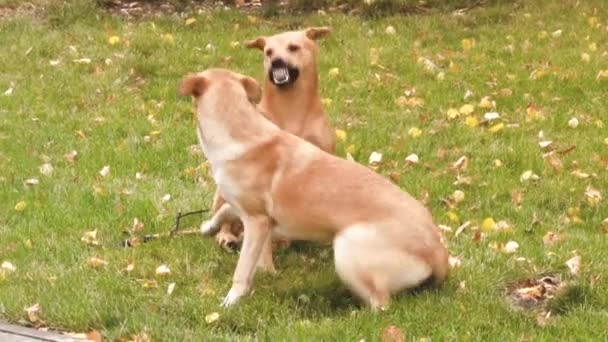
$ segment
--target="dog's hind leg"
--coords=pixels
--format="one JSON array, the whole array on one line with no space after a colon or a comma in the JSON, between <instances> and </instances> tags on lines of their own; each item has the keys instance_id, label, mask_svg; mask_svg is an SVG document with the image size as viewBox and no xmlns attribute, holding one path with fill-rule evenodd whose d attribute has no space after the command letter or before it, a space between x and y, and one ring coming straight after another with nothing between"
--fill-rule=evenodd
<instances>
[{"instance_id":1,"label":"dog's hind leg","mask_svg":"<svg viewBox=\"0 0 608 342\"><path fill-rule=\"evenodd\" d=\"M346 285L375 311L385 309L390 300L390 295L403 289L417 286L429 277L432 271L431 266L418 257L403 250L387 237L377 233L375 228L363 225L356 225L345 229L334 238L334 255L336 271L338 275Z\"/></svg>"}]
</instances>

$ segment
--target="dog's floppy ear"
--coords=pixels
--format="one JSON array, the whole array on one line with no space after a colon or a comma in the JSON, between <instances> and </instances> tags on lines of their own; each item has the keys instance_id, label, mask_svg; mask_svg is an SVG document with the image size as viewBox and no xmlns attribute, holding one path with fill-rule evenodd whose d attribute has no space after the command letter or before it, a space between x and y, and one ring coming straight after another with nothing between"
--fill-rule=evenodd
<instances>
[{"instance_id":1,"label":"dog's floppy ear","mask_svg":"<svg viewBox=\"0 0 608 342\"><path fill-rule=\"evenodd\" d=\"M178 95L183 96L191 96L198 97L202 95L206 88L208 84L208 80L204 77L199 75L186 75L180 82L178 89Z\"/></svg>"},{"instance_id":2,"label":"dog's floppy ear","mask_svg":"<svg viewBox=\"0 0 608 342\"><path fill-rule=\"evenodd\" d=\"M260 102L262 94L261 88L257 81L250 77L246 76L242 76L240 81L246 92L249 101L256 104Z\"/></svg>"},{"instance_id":3,"label":"dog's floppy ear","mask_svg":"<svg viewBox=\"0 0 608 342\"><path fill-rule=\"evenodd\" d=\"M308 38L312 40L317 40L326 36L332 31L329 27L311 27L306 29L305 28L305 33Z\"/></svg>"},{"instance_id":4,"label":"dog's floppy ear","mask_svg":"<svg viewBox=\"0 0 608 342\"><path fill-rule=\"evenodd\" d=\"M265 46L266 42L265 38L263 37L259 37L256 39L245 42L245 46L248 48L256 48L260 50L263 50Z\"/></svg>"}]
</instances>

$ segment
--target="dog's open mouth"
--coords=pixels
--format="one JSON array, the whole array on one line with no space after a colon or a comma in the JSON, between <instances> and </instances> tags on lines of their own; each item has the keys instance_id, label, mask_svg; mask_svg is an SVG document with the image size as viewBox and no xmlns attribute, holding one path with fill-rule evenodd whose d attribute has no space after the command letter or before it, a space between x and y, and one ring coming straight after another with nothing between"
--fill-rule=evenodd
<instances>
[{"instance_id":1,"label":"dog's open mouth","mask_svg":"<svg viewBox=\"0 0 608 342\"><path fill-rule=\"evenodd\" d=\"M270 69L268 76L271 82L279 88L283 88L288 86L294 83L299 75L298 69L291 67L281 60L274 60Z\"/></svg>"}]
</instances>

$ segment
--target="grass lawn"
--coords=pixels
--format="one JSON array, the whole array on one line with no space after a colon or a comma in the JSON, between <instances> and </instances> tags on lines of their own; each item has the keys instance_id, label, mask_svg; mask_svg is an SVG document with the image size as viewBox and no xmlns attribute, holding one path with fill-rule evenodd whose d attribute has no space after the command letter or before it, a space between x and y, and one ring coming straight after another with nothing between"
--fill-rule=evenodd
<instances>
[{"instance_id":1,"label":"grass lawn","mask_svg":"<svg viewBox=\"0 0 608 342\"><path fill-rule=\"evenodd\" d=\"M423 15L369 19L330 13L266 19L235 11L209 11L190 15L126 21L76 1L33 16L25 12L0 19L0 262L6 262L0 272L0 318L13 322L29 319L24 309L39 303L39 318L52 328L74 331L98 330L108 341L145 333L155 341L248 340L379 340L385 327L395 325L409 341L442 341L599 340L608 337L608 247L605 220L608 216L608 10L603 0L559 1L521 1L475 8L462 15L434 12ZM438 224L442 224L451 255L461 260L444 287L398 296L386 313L374 314L358 305L334 274L331 247L303 243L275 254L278 275L257 275L254 295L227 311L218 306L229 287L238 255L225 253L211 239L183 236L122 249L121 242L136 217L144 226L140 233L166 232L176 213L209 206L214 187L202 157L193 148L197 143L189 100L176 95L176 84L185 73L221 66L262 79L261 53L236 44L258 36L311 25L331 25L334 33L320 44L319 71L323 98L333 126L347 133L338 150L366 165L373 150L384 156L377 170L429 206ZM505 289L515 282L548 274L559 277L568 289L539 310L515 310L505 298ZM97 229L98 246L82 242L83 233ZM578 254L581 263L575 276L565 262ZM162 276L154 272L161 264L170 267L170 274ZM509 240L519 243L513 254L504 250ZM486 112L497 112L500 118L484 123ZM414 152L420 161L412 166L404 159ZM90 265L93 256L105 260L105 266ZM200 218L188 218L187 227L199 226ZM547 321L539 318L540 310L551 313ZM218 313L220 318L208 324L211 313ZM99 173L105 165L111 167L105 177ZM456 236L457 228L468 221L468 226ZM173 294L166 294L170 283L175 283ZM468 162L453 166L464 155Z\"/></svg>"}]
</instances>

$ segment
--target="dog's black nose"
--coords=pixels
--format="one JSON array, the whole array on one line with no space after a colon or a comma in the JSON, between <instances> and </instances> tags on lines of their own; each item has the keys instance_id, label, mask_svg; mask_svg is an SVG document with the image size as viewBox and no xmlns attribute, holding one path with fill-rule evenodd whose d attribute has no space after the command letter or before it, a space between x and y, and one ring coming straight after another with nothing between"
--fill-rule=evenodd
<instances>
[{"instance_id":1,"label":"dog's black nose","mask_svg":"<svg viewBox=\"0 0 608 342\"><path fill-rule=\"evenodd\" d=\"M272 60L271 65L272 68L283 68L287 67L287 65L284 60L280 59L282 58L279 58Z\"/></svg>"}]
</instances>

